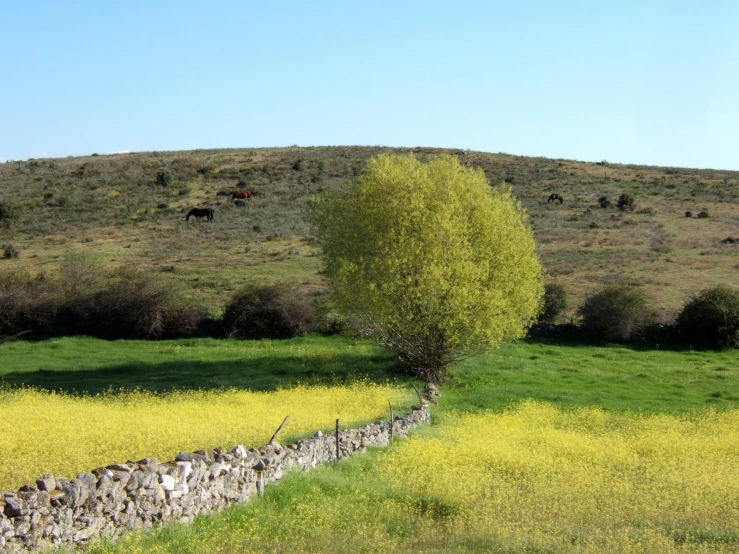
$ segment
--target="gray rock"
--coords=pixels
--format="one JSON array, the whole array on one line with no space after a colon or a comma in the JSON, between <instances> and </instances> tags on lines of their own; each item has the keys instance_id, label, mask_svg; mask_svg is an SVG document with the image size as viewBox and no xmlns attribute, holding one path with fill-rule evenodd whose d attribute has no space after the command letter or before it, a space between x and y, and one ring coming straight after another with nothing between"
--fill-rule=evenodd
<instances>
[{"instance_id":1,"label":"gray rock","mask_svg":"<svg viewBox=\"0 0 739 554\"><path fill-rule=\"evenodd\" d=\"M160 481L162 488L166 491L173 491L175 487L175 478L170 475L163 475L160 477Z\"/></svg>"},{"instance_id":2,"label":"gray rock","mask_svg":"<svg viewBox=\"0 0 739 554\"><path fill-rule=\"evenodd\" d=\"M266 466L265 462L261 459L259 459L252 467L253 470L258 471L263 471L266 467Z\"/></svg>"},{"instance_id":3,"label":"gray rock","mask_svg":"<svg viewBox=\"0 0 739 554\"><path fill-rule=\"evenodd\" d=\"M11 518L21 516L23 511L23 502L19 498L15 497L10 497L6 496L4 500L5 500L5 506L3 512L6 517Z\"/></svg>"},{"instance_id":4,"label":"gray rock","mask_svg":"<svg viewBox=\"0 0 739 554\"><path fill-rule=\"evenodd\" d=\"M121 472L132 473L136 469L133 464L113 464L105 467L115 473L116 472Z\"/></svg>"},{"instance_id":5,"label":"gray rock","mask_svg":"<svg viewBox=\"0 0 739 554\"><path fill-rule=\"evenodd\" d=\"M82 473L78 473L76 478L90 486L95 486L97 482L97 478L93 474L85 472L80 472Z\"/></svg>"},{"instance_id":6,"label":"gray rock","mask_svg":"<svg viewBox=\"0 0 739 554\"><path fill-rule=\"evenodd\" d=\"M39 490L44 491L53 491L56 487L56 480L54 476L50 473L46 473L36 480L37 486Z\"/></svg>"},{"instance_id":7,"label":"gray rock","mask_svg":"<svg viewBox=\"0 0 739 554\"><path fill-rule=\"evenodd\" d=\"M87 499L89 495L89 489L84 481L74 479L64 486L62 490L64 496L63 501L66 506L70 508L76 508L82 505Z\"/></svg>"}]
</instances>

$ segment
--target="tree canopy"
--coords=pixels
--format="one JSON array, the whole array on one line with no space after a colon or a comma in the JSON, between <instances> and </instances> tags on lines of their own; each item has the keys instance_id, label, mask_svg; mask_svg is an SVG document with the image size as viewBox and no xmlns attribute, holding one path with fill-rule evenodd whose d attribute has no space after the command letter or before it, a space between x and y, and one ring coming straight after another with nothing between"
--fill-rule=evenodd
<instances>
[{"instance_id":1,"label":"tree canopy","mask_svg":"<svg viewBox=\"0 0 739 554\"><path fill-rule=\"evenodd\" d=\"M386 347L397 354L405 367L431 381L440 381L448 364L505 340L519 338L540 311L543 288L542 271L525 210L506 185L491 188L482 170L463 167L455 156L442 156L424 164L410 156L384 155L370 160L367 170L343 191L315 199L310 216L318 239L322 246L326 272L335 284L337 308L358 321L364 330L378 337Z\"/></svg>"}]
</instances>

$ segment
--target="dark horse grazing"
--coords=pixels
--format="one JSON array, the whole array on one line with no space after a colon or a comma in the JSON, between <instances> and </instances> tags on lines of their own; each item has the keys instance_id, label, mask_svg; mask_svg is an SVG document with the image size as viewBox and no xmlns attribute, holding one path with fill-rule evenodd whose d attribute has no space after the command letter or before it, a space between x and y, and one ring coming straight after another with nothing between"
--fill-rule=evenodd
<instances>
[{"instance_id":1,"label":"dark horse grazing","mask_svg":"<svg viewBox=\"0 0 739 554\"><path fill-rule=\"evenodd\" d=\"M253 191L249 189L246 190L234 192L231 197L231 202L234 203L238 199L247 200L250 204L254 202L252 199Z\"/></svg>"},{"instance_id":2,"label":"dark horse grazing","mask_svg":"<svg viewBox=\"0 0 739 554\"><path fill-rule=\"evenodd\" d=\"M561 194L555 193L550 194L550 195L548 199L548 203L550 203L558 200L560 204L560 206L563 202L563 198Z\"/></svg>"},{"instance_id":3,"label":"dark horse grazing","mask_svg":"<svg viewBox=\"0 0 739 554\"><path fill-rule=\"evenodd\" d=\"M198 218L206 217L208 221L213 221L214 216L213 215L213 208L193 208L187 213L186 218L187 222L191 216Z\"/></svg>"}]
</instances>

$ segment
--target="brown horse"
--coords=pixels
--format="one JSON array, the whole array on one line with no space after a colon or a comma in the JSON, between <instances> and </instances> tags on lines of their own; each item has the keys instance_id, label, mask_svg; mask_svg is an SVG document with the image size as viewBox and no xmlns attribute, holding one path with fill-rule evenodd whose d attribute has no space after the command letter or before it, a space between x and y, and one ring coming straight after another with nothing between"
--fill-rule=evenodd
<instances>
[{"instance_id":1,"label":"brown horse","mask_svg":"<svg viewBox=\"0 0 739 554\"><path fill-rule=\"evenodd\" d=\"M231 197L231 202L234 203L236 199L240 199L245 200L251 204L253 201L252 199L253 191L249 189L246 190L234 192Z\"/></svg>"}]
</instances>

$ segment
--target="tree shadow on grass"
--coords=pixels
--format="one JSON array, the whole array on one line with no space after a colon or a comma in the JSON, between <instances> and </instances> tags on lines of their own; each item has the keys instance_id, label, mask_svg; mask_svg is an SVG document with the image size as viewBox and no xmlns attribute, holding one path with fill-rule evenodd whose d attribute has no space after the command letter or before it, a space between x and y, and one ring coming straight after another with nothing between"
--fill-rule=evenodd
<instances>
[{"instance_id":1,"label":"tree shadow on grass","mask_svg":"<svg viewBox=\"0 0 739 554\"><path fill-rule=\"evenodd\" d=\"M326 360L307 360L301 357L273 357L267 356L246 360L209 362L205 361L190 361L153 363L137 362L86 370L45 370L10 373L0 377L0 382L12 387L27 386L60 392L94 394L109 390L132 389L160 392L200 389L207 390L236 388L260 391L272 391L301 384L314 385L348 384L362 378L378 383L390 381L402 383L410 382L410 378L397 372L395 362L389 356L337 354Z\"/></svg>"}]
</instances>

